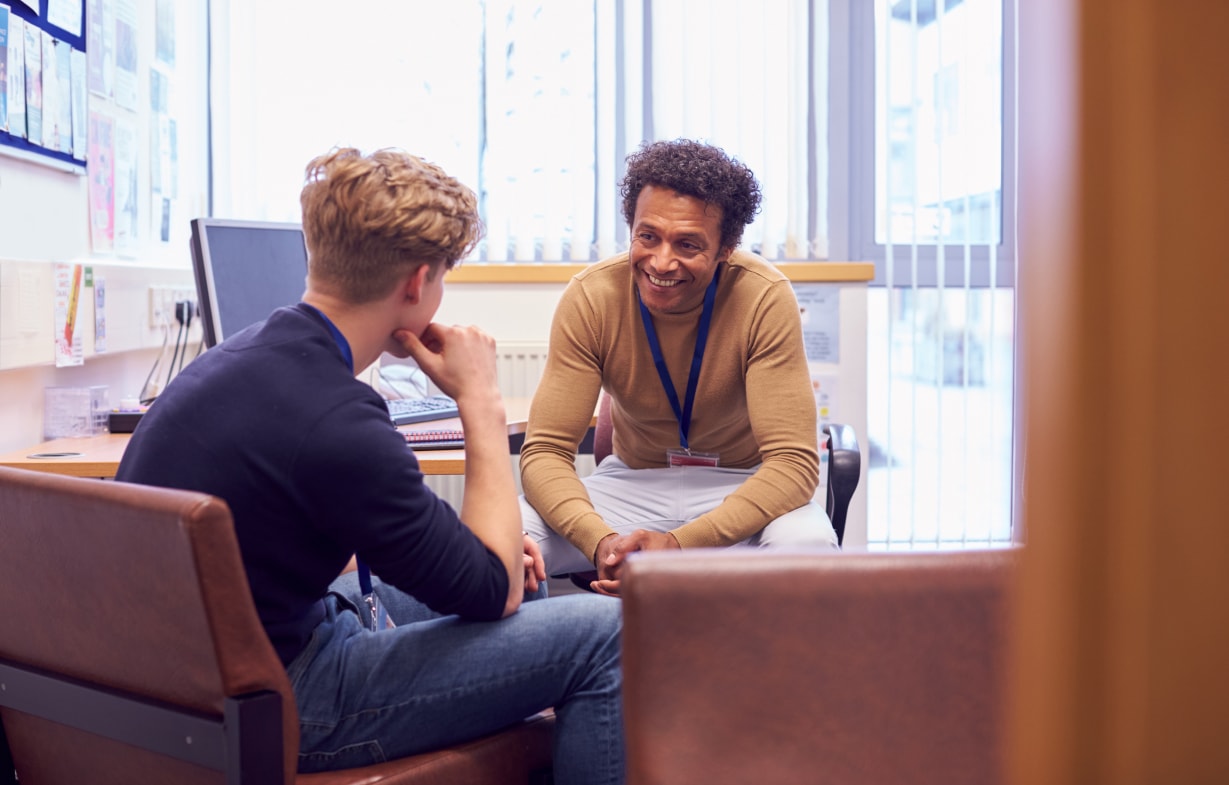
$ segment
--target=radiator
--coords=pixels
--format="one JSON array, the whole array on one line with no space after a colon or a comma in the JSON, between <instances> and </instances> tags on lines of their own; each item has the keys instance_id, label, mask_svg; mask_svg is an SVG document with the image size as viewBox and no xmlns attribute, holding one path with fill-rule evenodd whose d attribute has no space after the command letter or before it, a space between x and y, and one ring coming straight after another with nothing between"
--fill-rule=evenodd
<instances>
[{"instance_id":1,"label":"radiator","mask_svg":"<svg viewBox=\"0 0 1229 785\"><path fill-rule=\"evenodd\" d=\"M502 343L497 345L497 371L501 394L506 398L528 398L533 396L543 372L547 354L547 344L543 343Z\"/></svg>"},{"instance_id":2,"label":"radiator","mask_svg":"<svg viewBox=\"0 0 1229 785\"><path fill-rule=\"evenodd\" d=\"M535 391L545 366L547 346L545 342L508 342L497 344L497 371L501 394L506 398L531 398ZM426 478L427 485L459 511L463 499L464 477L457 475L445 476L430 476ZM521 488L520 484L518 456L509 456L519 493Z\"/></svg>"}]
</instances>

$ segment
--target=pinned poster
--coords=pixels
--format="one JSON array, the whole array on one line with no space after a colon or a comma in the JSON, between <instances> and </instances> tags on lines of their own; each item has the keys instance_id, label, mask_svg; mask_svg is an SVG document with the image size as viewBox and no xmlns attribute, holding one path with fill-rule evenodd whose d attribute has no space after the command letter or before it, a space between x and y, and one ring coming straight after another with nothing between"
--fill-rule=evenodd
<instances>
[{"instance_id":1,"label":"pinned poster","mask_svg":"<svg viewBox=\"0 0 1229 785\"><path fill-rule=\"evenodd\" d=\"M796 284L794 288L800 311L806 356L809 362L839 363L840 329L840 286L829 284Z\"/></svg>"},{"instance_id":2,"label":"pinned poster","mask_svg":"<svg viewBox=\"0 0 1229 785\"><path fill-rule=\"evenodd\" d=\"M26 89L26 116L27 138L37 144L42 144L43 137L42 98L43 94L42 83L42 33L35 25L27 24L24 29L24 48L25 58L24 81Z\"/></svg>"},{"instance_id":3,"label":"pinned poster","mask_svg":"<svg viewBox=\"0 0 1229 785\"><path fill-rule=\"evenodd\" d=\"M88 0L86 15L89 31L87 82L89 91L105 98L111 98L114 91L115 58L114 54L115 38L115 20L114 9L111 3L100 0Z\"/></svg>"},{"instance_id":4,"label":"pinned poster","mask_svg":"<svg viewBox=\"0 0 1229 785\"><path fill-rule=\"evenodd\" d=\"M8 61L9 9L5 6L0 6L0 131L8 131Z\"/></svg>"},{"instance_id":5,"label":"pinned poster","mask_svg":"<svg viewBox=\"0 0 1229 785\"><path fill-rule=\"evenodd\" d=\"M54 294L55 362L57 367L82 365L84 356L79 317L81 306L84 270L83 265L56 263L53 269Z\"/></svg>"},{"instance_id":6,"label":"pinned poster","mask_svg":"<svg viewBox=\"0 0 1229 785\"><path fill-rule=\"evenodd\" d=\"M82 0L49 0L47 20L50 24L55 26L75 37L80 37L82 33L82 25L83 9Z\"/></svg>"},{"instance_id":7,"label":"pinned poster","mask_svg":"<svg viewBox=\"0 0 1229 785\"><path fill-rule=\"evenodd\" d=\"M114 250L122 256L131 256L135 254L140 238L140 225L138 219L138 158L136 124L132 121L122 117L116 119L114 129L114 207L113 211L114 225Z\"/></svg>"},{"instance_id":8,"label":"pinned poster","mask_svg":"<svg viewBox=\"0 0 1229 785\"><path fill-rule=\"evenodd\" d=\"M117 105L134 112L138 111L138 61L137 8L135 0L117 0L115 7L115 42L114 46L115 68L114 97Z\"/></svg>"},{"instance_id":9,"label":"pinned poster","mask_svg":"<svg viewBox=\"0 0 1229 785\"><path fill-rule=\"evenodd\" d=\"M25 25L20 17L10 13L7 45L7 125L4 129L14 136L25 139L27 135L26 88L25 87Z\"/></svg>"},{"instance_id":10,"label":"pinned poster","mask_svg":"<svg viewBox=\"0 0 1229 785\"><path fill-rule=\"evenodd\" d=\"M94 297L94 354L101 354L106 352L106 312L105 279L100 276L95 276L93 281Z\"/></svg>"},{"instance_id":11,"label":"pinned poster","mask_svg":"<svg viewBox=\"0 0 1229 785\"><path fill-rule=\"evenodd\" d=\"M91 112L89 120L88 135L88 160L87 165L91 247L96 252L110 252L114 246L115 221L114 160L113 120L105 115Z\"/></svg>"}]
</instances>

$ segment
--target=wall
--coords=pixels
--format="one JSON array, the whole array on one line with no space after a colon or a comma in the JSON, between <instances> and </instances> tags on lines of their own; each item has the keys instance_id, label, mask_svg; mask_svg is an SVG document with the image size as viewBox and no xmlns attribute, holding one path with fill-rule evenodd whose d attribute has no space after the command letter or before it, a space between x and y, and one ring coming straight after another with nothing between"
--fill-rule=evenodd
<instances>
[{"instance_id":1,"label":"wall","mask_svg":"<svg viewBox=\"0 0 1229 785\"><path fill-rule=\"evenodd\" d=\"M174 11L174 66L155 65L155 0L136 0L137 111L119 107L113 99L90 93L90 110L133 125L137 178L137 238L122 251L96 249L91 237L88 177L0 154L0 449L16 449L41 439L41 393L44 386L108 383L117 391L112 400L140 389L163 341L164 330L148 326L150 286L193 288L188 247L189 218L208 212L205 142L206 91L204 46L205 4L171 3ZM91 301L81 311L86 361L84 368L54 368L52 265L57 262L90 264L107 285L107 355L94 352ZM172 200L167 240L161 239L161 197L153 192L151 129L157 116L176 119L178 148L177 189ZM157 115L150 105L151 70L156 68L169 84L167 112Z\"/></svg>"}]
</instances>

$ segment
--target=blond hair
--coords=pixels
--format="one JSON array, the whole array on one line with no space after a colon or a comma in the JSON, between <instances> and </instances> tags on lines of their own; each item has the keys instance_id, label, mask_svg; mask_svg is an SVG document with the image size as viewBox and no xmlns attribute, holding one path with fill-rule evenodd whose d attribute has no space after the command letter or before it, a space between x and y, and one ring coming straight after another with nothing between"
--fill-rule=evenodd
<instances>
[{"instance_id":1,"label":"blond hair","mask_svg":"<svg viewBox=\"0 0 1229 785\"><path fill-rule=\"evenodd\" d=\"M309 257L309 278L314 286L358 305L384 297L402 276L422 264L431 265L431 277L453 267L475 248L484 231L474 192L443 171L439 166L399 150L383 149L366 156L355 148L337 148L309 162L301 198L304 233Z\"/></svg>"}]
</instances>

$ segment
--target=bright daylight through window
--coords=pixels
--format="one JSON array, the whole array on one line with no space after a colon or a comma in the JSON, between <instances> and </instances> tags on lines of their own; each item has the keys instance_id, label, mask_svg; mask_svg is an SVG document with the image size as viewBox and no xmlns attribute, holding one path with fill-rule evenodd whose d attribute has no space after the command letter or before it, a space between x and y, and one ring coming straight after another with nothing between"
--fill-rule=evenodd
<instances>
[{"instance_id":1,"label":"bright daylight through window","mask_svg":"<svg viewBox=\"0 0 1229 785\"><path fill-rule=\"evenodd\" d=\"M228 4L229 51L214 53L215 92L223 88L230 99L215 110L213 131L215 214L257 220L298 220L298 187L306 160L333 145L402 147L433 159L479 192L489 233L474 258L486 262L588 262L628 247L617 189L624 157L646 139L701 138L732 152L756 172L764 192L763 210L744 235L744 244L771 260L874 261L877 279L868 289L868 434L858 434L870 464L865 493L871 547L946 547L1003 543L1010 539L1014 282L1013 107L1010 0L592 0L457 0L444 3L372 2L357 16L322 0ZM844 134L853 148L848 161L843 151L829 164L829 144ZM829 112L844 99L854 108Z\"/></svg>"},{"instance_id":2,"label":"bright daylight through window","mask_svg":"<svg viewBox=\"0 0 1229 785\"><path fill-rule=\"evenodd\" d=\"M874 548L931 548L1003 544L1011 538L1014 291L1004 246L1004 37L1002 0L879 0L875 5L874 40L875 59L874 242L882 273L869 298L869 544Z\"/></svg>"}]
</instances>

